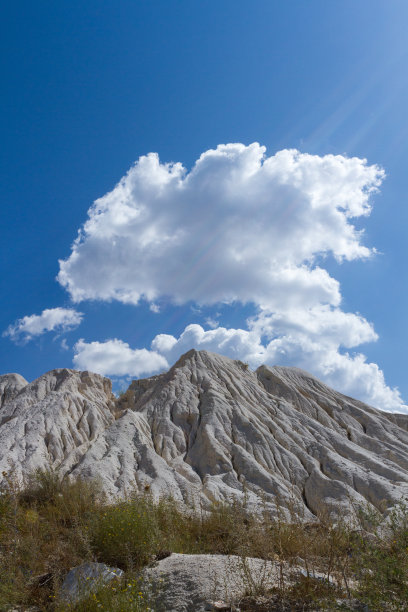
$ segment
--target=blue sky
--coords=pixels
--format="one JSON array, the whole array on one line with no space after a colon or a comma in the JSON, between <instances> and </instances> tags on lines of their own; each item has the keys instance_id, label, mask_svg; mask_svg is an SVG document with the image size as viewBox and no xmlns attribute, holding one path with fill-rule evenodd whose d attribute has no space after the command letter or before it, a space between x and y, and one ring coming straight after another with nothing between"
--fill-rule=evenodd
<instances>
[{"instance_id":1,"label":"blue sky","mask_svg":"<svg viewBox=\"0 0 408 612\"><path fill-rule=\"evenodd\" d=\"M405 0L229 1L55 1L9 3L3 10L1 25L1 243L0 372L18 372L30 380L55 367L86 367L111 376L120 388L125 378L148 375L166 367L191 346L215 350L257 366L262 362L302 366L341 390L389 410L403 410L408 398L405 351L408 341L406 268L408 108L407 39L408 6ZM72 244L88 218L80 243Z\"/></svg>"}]
</instances>

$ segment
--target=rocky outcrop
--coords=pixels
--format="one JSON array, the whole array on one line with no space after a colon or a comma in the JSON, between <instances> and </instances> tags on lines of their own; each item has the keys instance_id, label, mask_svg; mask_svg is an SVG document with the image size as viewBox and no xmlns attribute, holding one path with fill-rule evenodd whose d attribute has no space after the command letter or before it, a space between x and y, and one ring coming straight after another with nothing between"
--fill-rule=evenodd
<instances>
[{"instance_id":1,"label":"rocky outcrop","mask_svg":"<svg viewBox=\"0 0 408 612\"><path fill-rule=\"evenodd\" d=\"M0 378L8 380L3 395L4 401L0 411L0 472L8 472L21 481L37 468L60 468L62 474L67 474L75 468L92 444L115 420L114 413L115 399L111 391L111 384L109 380L92 373L62 369L51 371L29 384L17 375L7 375ZM17 381L13 388L12 381Z\"/></svg>"},{"instance_id":2,"label":"rocky outcrop","mask_svg":"<svg viewBox=\"0 0 408 612\"><path fill-rule=\"evenodd\" d=\"M162 612L202 612L216 610L236 610L234 603L238 603L245 594L263 592L278 586L279 582L282 578L289 580L289 569L285 567L283 576L282 569L276 563L260 559L235 556L195 554L191 555L174 553L160 561L152 568L145 570L143 574L146 586L151 585L157 589L157 594L154 599L154 610Z\"/></svg>"},{"instance_id":3,"label":"rocky outcrop","mask_svg":"<svg viewBox=\"0 0 408 612\"><path fill-rule=\"evenodd\" d=\"M148 488L155 495L170 494L181 502L208 505L212 502L246 497L250 505L267 504L272 512L279 506L310 520L324 508L349 509L351 504L369 504L382 511L408 493L408 416L386 413L334 391L309 374L296 368L262 366L254 373L243 363L204 351L193 351L185 354L167 373L134 382L119 400L113 398L109 380L95 374L70 370L54 370L28 385L18 378L12 387L10 375L6 377L14 391L7 391L0 410L0 471L12 468L20 478L37 467L58 467L64 475L101 478L105 490L112 498Z\"/></svg>"},{"instance_id":4,"label":"rocky outcrop","mask_svg":"<svg viewBox=\"0 0 408 612\"><path fill-rule=\"evenodd\" d=\"M0 376L0 408L8 401L14 399L17 395L28 383L21 375L12 373Z\"/></svg>"},{"instance_id":5,"label":"rocky outcrop","mask_svg":"<svg viewBox=\"0 0 408 612\"><path fill-rule=\"evenodd\" d=\"M228 612L238 612L242 610L282 610L303 609L302 594L296 608L288 602L286 606L282 606L282 599L278 594L307 577L311 581L317 586L321 585L341 591L345 588L342 575L333 577L310 568L306 569L304 561L298 557L295 564L290 564L276 560L268 560L243 556L211 554L181 554L173 553L152 566L143 570L141 584L149 599L149 603L156 612L214 612L218 610ZM338 599L339 609L355 610L352 600ZM315 612L328 609L322 600L322 608L316 603L313 608ZM362 610L361 604L356 609ZM258 600L259 606L255 605Z\"/></svg>"}]
</instances>

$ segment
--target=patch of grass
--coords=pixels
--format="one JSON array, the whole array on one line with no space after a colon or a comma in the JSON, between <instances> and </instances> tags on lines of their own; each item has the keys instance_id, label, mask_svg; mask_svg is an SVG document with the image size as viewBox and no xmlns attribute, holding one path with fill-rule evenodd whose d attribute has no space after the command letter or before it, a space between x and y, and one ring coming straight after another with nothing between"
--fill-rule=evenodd
<instances>
[{"instance_id":1,"label":"patch of grass","mask_svg":"<svg viewBox=\"0 0 408 612\"><path fill-rule=\"evenodd\" d=\"M102 559L107 563L128 570L138 569L152 562L160 547L160 528L157 518L156 506L150 496L145 496L135 500L122 502L112 506L102 507L88 525L91 544L97 558Z\"/></svg>"},{"instance_id":2,"label":"patch of grass","mask_svg":"<svg viewBox=\"0 0 408 612\"><path fill-rule=\"evenodd\" d=\"M308 609L333 608L335 599L347 601L354 597L374 611L407 609L408 593L408 506L404 501L390 513L386 528L380 515L372 510L358 509L354 523L323 515L313 523L306 524L294 513L290 522L280 513L274 518L266 512L256 515L250 512L245 503L215 504L209 512L186 511L171 499L154 500L148 491L143 495L135 495L124 501L110 503L103 496L98 483L79 480L73 482L59 477L58 473L37 471L28 480L24 487L17 485L12 478L6 479L0 491L0 611L19 605L36 605L42 610L62 610L58 603L58 589L68 570L87 561L96 561L123 568L126 574L121 582L105 586L71 609L80 612L95 610L147 610L149 606L147 595L136 578L136 571L172 552L187 553L233 554L243 557L256 557L271 561L280 569L280 580L272 592L257 590L256 596L263 598L259 605L253 600L248 609ZM294 578L289 576L291 568L303 567L303 575L298 572Z\"/></svg>"},{"instance_id":3,"label":"patch of grass","mask_svg":"<svg viewBox=\"0 0 408 612\"><path fill-rule=\"evenodd\" d=\"M388 517L388 527L377 526L371 538L362 537L353 560L353 568L358 578L358 585L356 592L360 600L373 609L390 610L399 610L408 609L408 506L406 500L400 502L390 513ZM404 601L404 607L400 607Z\"/></svg>"}]
</instances>

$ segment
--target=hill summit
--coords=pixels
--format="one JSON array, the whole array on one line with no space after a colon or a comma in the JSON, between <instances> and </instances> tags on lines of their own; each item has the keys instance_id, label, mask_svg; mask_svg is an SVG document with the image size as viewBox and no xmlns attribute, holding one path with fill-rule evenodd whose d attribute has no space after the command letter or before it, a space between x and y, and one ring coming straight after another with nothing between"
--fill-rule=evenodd
<instances>
[{"instance_id":1,"label":"hill summit","mask_svg":"<svg viewBox=\"0 0 408 612\"><path fill-rule=\"evenodd\" d=\"M63 476L98 478L110 498L123 497L135 491L149 490L155 496L170 495L182 503L209 506L211 502L225 502L245 497L251 505L265 504L273 511L278 505L286 511L294 509L309 521L325 507L337 510L368 503L382 512L408 494L408 415L386 413L334 391L311 375L297 368L260 366L254 373L244 363L205 351L190 350L167 373L134 381L120 398L113 396L109 379L93 373L64 369L50 371L30 384L17 374L0 375L0 472L7 472L22 480L37 468L57 468Z\"/></svg>"}]
</instances>

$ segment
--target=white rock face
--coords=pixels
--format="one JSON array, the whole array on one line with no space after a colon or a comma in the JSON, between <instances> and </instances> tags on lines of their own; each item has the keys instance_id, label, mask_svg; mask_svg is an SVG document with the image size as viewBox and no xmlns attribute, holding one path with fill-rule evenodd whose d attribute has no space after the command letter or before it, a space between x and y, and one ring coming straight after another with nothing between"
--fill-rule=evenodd
<instances>
[{"instance_id":1,"label":"white rock face","mask_svg":"<svg viewBox=\"0 0 408 612\"><path fill-rule=\"evenodd\" d=\"M62 369L49 372L30 384L17 375L8 375L0 378L0 385L7 378L0 414L0 472L9 472L20 481L37 468L59 467L64 474L68 472L80 461L93 441L114 422L114 398L112 394L110 381L92 373Z\"/></svg>"},{"instance_id":2,"label":"white rock face","mask_svg":"<svg viewBox=\"0 0 408 612\"><path fill-rule=\"evenodd\" d=\"M379 509L391 506L408 493L408 416L385 413L336 392L305 372L295 368L263 366L253 373L244 364L212 353L193 351L187 353L165 374L133 382L124 396L115 401L111 393L110 381L95 374L70 370L54 370L28 385L19 378L8 396L4 393L0 415L0 471L13 467L20 478L36 467L58 466L62 473L85 477L100 477L109 496L115 497L148 487L155 496L169 494L182 502L208 505L212 501L225 501L246 496L250 504L267 503L272 510L278 505L301 514L305 520L310 520L325 507L340 509L367 502Z\"/></svg>"}]
</instances>

